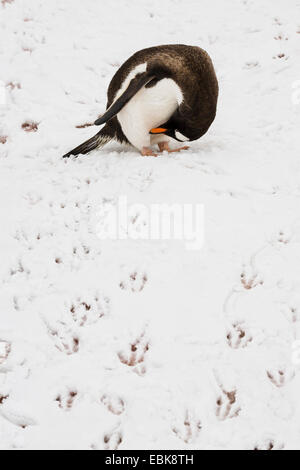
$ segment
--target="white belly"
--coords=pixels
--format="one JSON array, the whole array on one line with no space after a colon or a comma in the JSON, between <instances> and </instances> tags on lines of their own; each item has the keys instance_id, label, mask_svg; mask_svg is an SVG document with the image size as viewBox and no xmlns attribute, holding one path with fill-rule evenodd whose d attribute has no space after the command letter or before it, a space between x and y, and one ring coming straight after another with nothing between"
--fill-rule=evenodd
<instances>
[{"instance_id":1,"label":"white belly","mask_svg":"<svg viewBox=\"0 0 300 470\"><path fill-rule=\"evenodd\" d=\"M150 146L150 136L149 131L154 127L158 127L167 121L176 109L183 99L182 93L178 85L172 79L167 78L160 80L155 86L148 88L142 87L136 94L118 114L117 116L123 131L130 143L139 149Z\"/></svg>"}]
</instances>

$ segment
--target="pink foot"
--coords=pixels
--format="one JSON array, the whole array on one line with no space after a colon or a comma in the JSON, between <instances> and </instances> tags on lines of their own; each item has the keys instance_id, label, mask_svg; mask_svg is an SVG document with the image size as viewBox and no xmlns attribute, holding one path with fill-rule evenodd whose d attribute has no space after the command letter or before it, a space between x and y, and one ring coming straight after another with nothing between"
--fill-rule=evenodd
<instances>
[{"instance_id":1,"label":"pink foot","mask_svg":"<svg viewBox=\"0 0 300 470\"><path fill-rule=\"evenodd\" d=\"M161 152L166 151L169 153L175 152L183 150L185 150L189 149L189 146L185 146L178 148L174 149L170 149L169 144L168 142L160 142L162 143L158 143L159 149Z\"/></svg>"},{"instance_id":2,"label":"pink foot","mask_svg":"<svg viewBox=\"0 0 300 470\"><path fill-rule=\"evenodd\" d=\"M143 147L141 153L142 156L152 156L157 157L157 154L153 153L153 151L148 147Z\"/></svg>"}]
</instances>

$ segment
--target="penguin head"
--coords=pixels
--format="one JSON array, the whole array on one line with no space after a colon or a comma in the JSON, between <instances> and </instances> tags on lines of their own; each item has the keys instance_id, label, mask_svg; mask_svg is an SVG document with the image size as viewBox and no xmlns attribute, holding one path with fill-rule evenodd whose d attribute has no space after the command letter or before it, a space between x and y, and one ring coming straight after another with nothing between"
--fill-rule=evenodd
<instances>
[{"instance_id":1,"label":"penguin head","mask_svg":"<svg viewBox=\"0 0 300 470\"><path fill-rule=\"evenodd\" d=\"M154 135L159 134L163 134L168 136L180 142L183 142L190 141L190 139L188 136L184 135L182 131L176 128L170 126L166 127L164 124L162 127L154 128L150 130L150 134Z\"/></svg>"},{"instance_id":2,"label":"penguin head","mask_svg":"<svg viewBox=\"0 0 300 470\"><path fill-rule=\"evenodd\" d=\"M168 136L180 142L185 142L189 141L194 140L194 134L192 126L190 124L190 118L192 117L192 113L190 109L185 107L181 109L177 108L177 109L169 119L168 121L163 124L159 127L151 129L149 134L163 134Z\"/></svg>"}]
</instances>

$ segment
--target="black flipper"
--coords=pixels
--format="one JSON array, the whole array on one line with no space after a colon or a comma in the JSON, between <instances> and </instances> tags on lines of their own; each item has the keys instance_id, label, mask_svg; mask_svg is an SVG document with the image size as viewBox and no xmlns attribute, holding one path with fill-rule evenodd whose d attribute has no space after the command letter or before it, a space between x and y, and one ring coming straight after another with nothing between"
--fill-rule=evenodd
<instances>
[{"instance_id":1,"label":"black flipper","mask_svg":"<svg viewBox=\"0 0 300 470\"><path fill-rule=\"evenodd\" d=\"M113 139L113 136L110 130L106 126L94 136L75 148L64 155L63 154L63 158L67 158L73 155L75 156L79 154L85 154L97 148L103 147L108 142Z\"/></svg>"},{"instance_id":2,"label":"black flipper","mask_svg":"<svg viewBox=\"0 0 300 470\"><path fill-rule=\"evenodd\" d=\"M131 80L130 84L120 97L112 104L100 118L95 121L94 125L100 125L105 123L114 117L130 100L139 90L154 78L153 74L150 70L149 72L144 72L139 74Z\"/></svg>"}]
</instances>

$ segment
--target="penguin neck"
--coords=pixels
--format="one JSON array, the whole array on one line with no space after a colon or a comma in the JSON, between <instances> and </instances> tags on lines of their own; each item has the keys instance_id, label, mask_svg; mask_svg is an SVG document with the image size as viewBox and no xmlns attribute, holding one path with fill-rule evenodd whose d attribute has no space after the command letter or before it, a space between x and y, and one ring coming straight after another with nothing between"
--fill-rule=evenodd
<instances>
[{"instance_id":1,"label":"penguin neck","mask_svg":"<svg viewBox=\"0 0 300 470\"><path fill-rule=\"evenodd\" d=\"M196 116L188 109L183 112L182 113L178 109L171 119L171 124L174 129L176 129L191 140L195 140L199 138L206 133L214 119L216 112L216 108L211 109L205 113L202 113L198 116Z\"/></svg>"}]
</instances>

